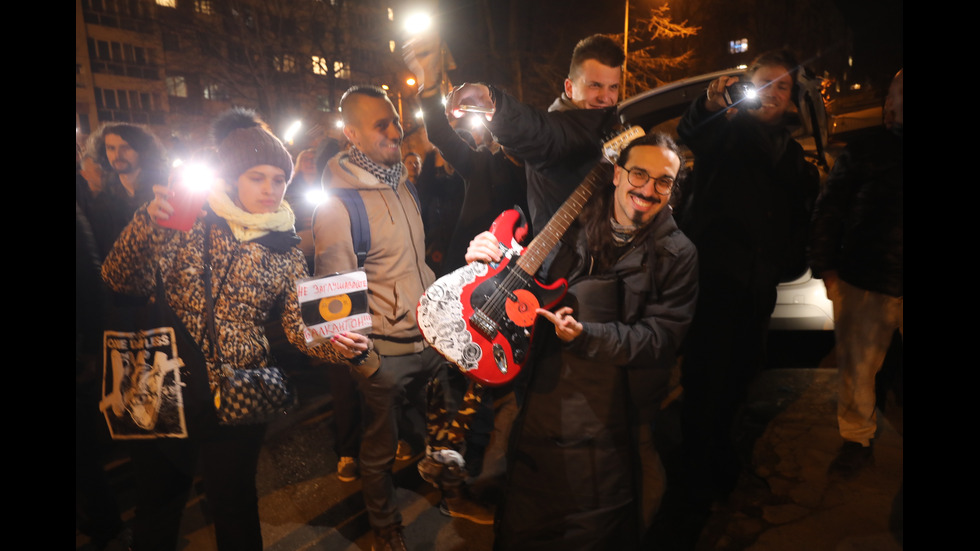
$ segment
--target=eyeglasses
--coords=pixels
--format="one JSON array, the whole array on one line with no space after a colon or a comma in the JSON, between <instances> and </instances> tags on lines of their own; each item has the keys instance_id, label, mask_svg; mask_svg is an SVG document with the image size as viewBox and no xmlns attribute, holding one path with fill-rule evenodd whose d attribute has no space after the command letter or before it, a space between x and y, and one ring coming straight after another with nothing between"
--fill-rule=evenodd
<instances>
[{"instance_id":1,"label":"eyeglasses","mask_svg":"<svg viewBox=\"0 0 980 551\"><path fill-rule=\"evenodd\" d=\"M650 181L651 177L649 173L643 169L637 167L626 169L624 166L624 170L627 170L627 180L634 188L640 188L644 186ZM669 176L662 176L654 179L655 189L658 194L665 195L671 193L675 181L673 177Z\"/></svg>"}]
</instances>

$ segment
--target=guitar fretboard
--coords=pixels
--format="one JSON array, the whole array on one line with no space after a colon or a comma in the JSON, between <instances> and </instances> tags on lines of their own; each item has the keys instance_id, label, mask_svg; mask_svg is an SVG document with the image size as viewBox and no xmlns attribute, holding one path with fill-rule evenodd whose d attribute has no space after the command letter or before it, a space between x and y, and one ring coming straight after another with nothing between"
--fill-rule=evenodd
<instances>
[{"instance_id":1,"label":"guitar fretboard","mask_svg":"<svg viewBox=\"0 0 980 551\"><path fill-rule=\"evenodd\" d=\"M576 218L601 182L609 180L609 163L599 162L552 217L543 230L536 236L518 259L517 264L524 272L533 275L537 272L541 265Z\"/></svg>"}]
</instances>

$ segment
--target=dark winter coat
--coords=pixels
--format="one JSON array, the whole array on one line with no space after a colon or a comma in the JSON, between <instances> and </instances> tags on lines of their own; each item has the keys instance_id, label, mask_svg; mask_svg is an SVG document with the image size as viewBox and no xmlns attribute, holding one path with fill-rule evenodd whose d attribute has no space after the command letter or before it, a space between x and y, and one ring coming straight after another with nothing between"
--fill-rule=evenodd
<instances>
[{"instance_id":1,"label":"dark winter coat","mask_svg":"<svg viewBox=\"0 0 980 551\"><path fill-rule=\"evenodd\" d=\"M571 285L568 300L584 331L570 343L562 343L549 323L538 324L529 382L511 451L510 477L498 529L498 549L635 549L639 542L640 462L637 438L640 430L648 430L667 383L680 343L693 316L697 294L697 254L693 245L678 229L668 208L655 218L649 231L625 251L612 268L602 273L587 273L591 264L582 229L574 225L555 261L551 270L568 274Z\"/></svg>"},{"instance_id":2,"label":"dark winter coat","mask_svg":"<svg viewBox=\"0 0 980 551\"><path fill-rule=\"evenodd\" d=\"M903 296L903 137L888 131L882 127L871 136L851 144L837 160L814 209L809 255L811 266L817 275L828 270L837 270L840 278L857 287L897 297Z\"/></svg>"},{"instance_id":3,"label":"dark winter coat","mask_svg":"<svg viewBox=\"0 0 980 551\"><path fill-rule=\"evenodd\" d=\"M677 128L679 136L695 155L693 178L689 178L678 217L680 226L698 248L702 285L710 285L718 278L723 278L725 284L743 288L759 296L771 310L775 300L775 288L780 281L800 275L806 269L805 248L811 210L818 191L819 176L815 166L805 160L802 147L794 140L785 126L764 124L747 114L739 113L729 119L723 112L712 113L705 108L703 97L699 97L682 118Z\"/></svg>"},{"instance_id":4,"label":"dark winter coat","mask_svg":"<svg viewBox=\"0 0 980 551\"><path fill-rule=\"evenodd\" d=\"M429 141L438 148L443 157L463 179L465 191L458 220L449 220L455 224L449 241L445 259L442 264L443 272L451 271L464 265L466 248L473 237L483 231L488 230L498 214L519 205L527 214L526 184L523 167L513 162L501 151L495 153L484 147L472 149L452 128L446 118L440 96L436 94L430 97L419 97Z\"/></svg>"},{"instance_id":5,"label":"dark winter coat","mask_svg":"<svg viewBox=\"0 0 980 551\"><path fill-rule=\"evenodd\" d=\"M504 92L491 87L496 112L488 126L499 143L524 162L527 170L527 194L533 232L541 231L554 213L585 178L602 157L601 146L604 138L609 138L619 119L615 108L600 109L558 110L543 113L518 101Z\"/></svg>"}]
</instances>

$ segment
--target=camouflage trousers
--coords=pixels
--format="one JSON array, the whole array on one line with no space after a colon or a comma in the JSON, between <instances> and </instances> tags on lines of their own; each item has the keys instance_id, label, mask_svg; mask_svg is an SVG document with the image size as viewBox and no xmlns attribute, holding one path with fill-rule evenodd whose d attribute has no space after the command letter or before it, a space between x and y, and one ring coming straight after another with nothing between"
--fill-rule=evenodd
<instances>
[{"instance_id":1,"label":"camouflage trousers","mask_svg":"<svg viewBox=\"0 0 980 551\"><path fill-rule=\"evenodd\" d=\"M427 427L426 444L430 451L450 449L461 453L465 452L465 441L470 424L480 407L487 393L487 388L462 376L457 372L452 372L446 377L437 377L430 380L427 389ZM461 399L456 397L462 394Z\"/></svg>"}]
</instances>

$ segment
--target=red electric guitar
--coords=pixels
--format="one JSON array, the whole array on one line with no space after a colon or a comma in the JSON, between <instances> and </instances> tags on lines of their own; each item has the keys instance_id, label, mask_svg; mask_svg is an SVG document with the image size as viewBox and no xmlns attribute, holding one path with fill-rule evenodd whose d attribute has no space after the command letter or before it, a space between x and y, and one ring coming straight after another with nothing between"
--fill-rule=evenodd
<instances>
[{"instance_id":1,"label":"red electric guitar","mask_svg":"<svg viewBox=\"0 0 980 551\"><path fill-rule=\"evenodd\" d=\"M507 210L496 219L490 230L497 238L504 256L497 265L474 262L440 278L426 290L418 305L417 317L421 332L429 344L480 384L495 386L509 382L518 374L528 358L537 308L549 309L559 302L567 290L567 281L562 278L547 286L535 279L535 274L600 184L609 182L608 168L601 161L570 196L522 253L519 243L526 236L527 228L520 211ZM613 163L627 143L645 134L640 127L628 129L603 145L604 157Z\"/></svg>"}]
</instances>

